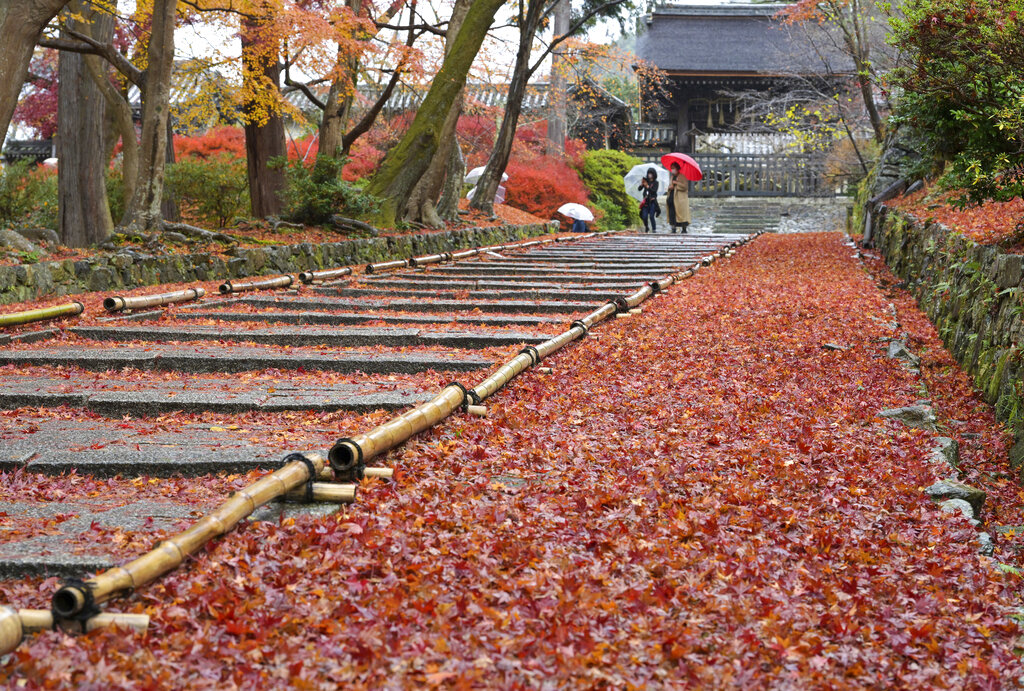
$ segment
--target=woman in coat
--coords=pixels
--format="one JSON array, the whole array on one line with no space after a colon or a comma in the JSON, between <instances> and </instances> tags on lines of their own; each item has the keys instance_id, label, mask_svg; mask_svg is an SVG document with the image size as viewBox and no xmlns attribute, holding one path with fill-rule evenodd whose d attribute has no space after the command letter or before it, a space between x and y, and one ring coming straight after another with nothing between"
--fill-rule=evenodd
<instances>
[{"instance_id":1,"label":"woman in coat","mask_svg":"<svg viewBox=\"0 0 1024 691\"><path fill-rule=\"evenodd\" d=\"M670 169L671 177L668 187L667 200L669 215L669 222L675 234L677 227L681 229L681 233L686 233L691 219L688 201L688 180L681 173L679 163L672 163Z\"/></svg>"},{"instance_id":2,"label":"woman in coat","mask_svg":"<svg viewBox=\"0 0 1024 691\"><path fill-rule=\"evenodd\" d=\"M640 203L640 214L644 227L645 232L656 233L656 218L660 213L660 206L658 202L659 183L657 179L657 172L653 167L648 169L646 175L641 181L639 189L642 193L643 197Z\"/></svg>"}]
</instances>

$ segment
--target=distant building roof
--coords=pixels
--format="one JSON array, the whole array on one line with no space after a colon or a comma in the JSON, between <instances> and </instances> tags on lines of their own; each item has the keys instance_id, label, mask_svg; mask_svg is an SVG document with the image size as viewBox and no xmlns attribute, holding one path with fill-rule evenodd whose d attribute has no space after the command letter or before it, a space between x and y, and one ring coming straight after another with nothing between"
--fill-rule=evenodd
<instances>
[{"instance_id":1,"label":"distant building roof","mask_svg":"<svg viewBox=\"0 0 1024 691\"><path fill-rule=\"evenodd\" d=\"M790 75L794 74L815 75L853 72L850 60L833 50L827 56L827 66L813 48L803 27L788 27L774 16L785 4L750 4L742 3L718 5L659 3L647 19L645 32L638 37L637 55L673 75ZM819 49L830 44L825 40L815 42ZM809 27L813 31L822 31L816 27Z\"/></svg>"}]
</instances>

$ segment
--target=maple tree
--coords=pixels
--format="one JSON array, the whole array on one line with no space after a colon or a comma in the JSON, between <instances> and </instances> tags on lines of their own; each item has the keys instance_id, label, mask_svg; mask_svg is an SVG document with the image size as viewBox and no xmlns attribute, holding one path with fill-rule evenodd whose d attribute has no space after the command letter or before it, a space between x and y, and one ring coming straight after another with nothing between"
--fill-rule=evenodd
<instances>
[{"instance_id":1,"label":"maple tree","mask_svg":"<svg viewBox=\"0 0 1024 691\"><path fill-rule=\"evenodd\" d=\"M5 38L0 44L0 132L6 133L19 98L30 64L35 46L46 25L67 5L70 0L0 0L0 34Z\"/></svg>"},{"instance_id":2,"label":"maple tree","mask_svg":"<svg viewBox=\"0 0 1024 691\"><path fill-rule=\"evenodd\" d=\"M388 153L366 188L366 193L384 199L377 225L392 225L401 220L421 220L426 206L435 202L421 193L417 205L409 202L418 185L433 185L438 175L430 175L431 167L443 169L447 166L448 155L436 156L444 141L451 142L458 116L458 103L469 71L496 13L502 3L498 0L481 0L467 6L457 29L451 37L444 61L421 104L412 123L400 142Z\"/></svg>"},{"instance_id":3,"label":"maple tree","mask_svg":"<svg viewBox=\"0 0 1024 691\"><path fill-rule=\"evenodd\" d=\"M42 49L36 53L30 64L27 82L30 86L19 102L14 112L12 120L31 129L39 139L51 139L57 130L57 96L58 90L57 51Z\"/></svg>"},{"instance_id":4,"label":"maple tree","mask_svg":"<svg viewBox=\"0 0 1024 691\"><path fill-rule=\"evenodd\" d=\"M885 135L885 121L876 101L876 86L881 85L881 71L878 66L878 54L885 44L879 17L884 17L889 8L889 4L872 0L799 0L779 10L779 14L787 23L796 24L824 25L836 31L839 39L832 44L852 61L862 105L868 115L876 143L882 143Z\"/></svg>"},{"instance_id":5,"label":"maple tree","mask_svg":"<svg viewBox=\"0 0 1024 691\"><path fill-rule=\"evenodd\" d=\"M585 2L580 13L566 28L565 33L554 37L538 55L534 55L533 47L537 34L550 14L561 4L561 0L520 0L517 4L517 27L519 31L519 39L512 77L494 147L483 172L476 184L477 193L470 204L474 208L488 213L493 211L494 197L510 157L527 84L552 51L595 19L613 17L628 6L625 0L597 0Z\"/></svg>"}]
</instances>

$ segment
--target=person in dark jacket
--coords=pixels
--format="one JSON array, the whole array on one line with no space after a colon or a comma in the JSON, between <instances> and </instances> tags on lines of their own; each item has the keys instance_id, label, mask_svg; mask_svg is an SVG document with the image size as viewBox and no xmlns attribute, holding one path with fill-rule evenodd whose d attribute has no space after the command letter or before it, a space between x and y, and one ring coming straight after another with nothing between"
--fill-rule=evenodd
<instances>
[{"instance_id":1,"label":"person in dark jacket","mask_svg":"<svg viewBox=\"0 0 1024 691\"><path fill-rule=\"evenodd\" d=\"M638 189L642 192L643 197L640 203L640 214L644 227L645 232L656 233L656 218L660 213L660 206L658 202L659 185L656 171L653 167L648 169L646 175L642 180Z\"/></svg>"}]
</instances>

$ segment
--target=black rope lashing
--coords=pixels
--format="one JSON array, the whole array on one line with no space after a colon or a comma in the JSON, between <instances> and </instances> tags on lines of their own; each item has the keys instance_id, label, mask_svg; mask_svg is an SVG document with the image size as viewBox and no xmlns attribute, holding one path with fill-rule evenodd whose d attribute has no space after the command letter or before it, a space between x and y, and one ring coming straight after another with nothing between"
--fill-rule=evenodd
<instances>
[{"instance_id":1,"label":"black rope lashing","mask_svg":"<svg viewBox=\"0 0 1024 691\"><path fill-rule=\"evenodd\" d=\"M626 299L620 296L616 296L609 304L614 304L618 312L620 313L629 311L630 307Z\"/></svg>"},{"instance_id":2,"label":"black rope lashing","mask_svg":"<svg viewBox=\"0 0 1024 691\"><path fill-rule=\"evenodd\" d=\"M526 345L520 352L520 354L528 354L531 359L532 365L537 365L541 361L541 357L539 352L536 347L530 345Z\"/></svg>"},{"instance_id":3,"label":"black rope lashing","mask_svg":"<svg viewBox=\"0 0 1024 691\"><path fill-rule=\"evenodd\" d=\"M62 621L73 621L78 623L81 628L81 632L85 634L85 627L88 620L101 613L99 606L95 599L91 585L84 580L76 577L68 577L62 580L61 586L54 595L54 599L51 603L51 612L53 616L53 629L58 630L58 624ZM80 592L83 598L83 604L72 614L62 612L56 601L67 588Z\"/></svg>"},{"instance_id":4,"label":"black rope lashing","mask_svg":"<svg viewBox=\"0 0 1024 691\"><path fill-rule=\"evenodd\" d=\"M579 327L583 329L583 336L588 335L590 329L588 325L581 320L574 320L570 325L570 329L574 328Z\"/></svg>"},{"instance_id":5,"label":"black rope lashing","mask_svg":"<svg viewBox=\"0 0 1024 691\"><path fill-rule=\"evenodd\" d=\"M328 458L336 480L342 482L360 482L364 477L365 466L362 447L350 438L341 438L336 441L329 454ZM355 448L355 454L348 464L342 464L336 457L338 448Z\"/></svg>"},{"instance_id":6,"label":"black rope lashing","mask_svg":"<svg viewBox=\"0 0 1024 691\"><path fill-rule=\"evenodd\" d=\"M285 464L298 461L306 465L308 478L304 485L304 503L311 503L313 500L313 484L317 477L318 472L313 461L301 453L296 452L288 455L283 459L282 463Z\"/></svg>"},{"instance_id":7,"label":"black rope lashing","mask_svg":"<svg viewBox=\"0 0 1024 691\"><path fill-rule=\"evenodd\" d=\"M652 290L652 295L660 293L662 289L658 281L652 281L648 284Z\"/></svg>"},{"instance_id":8,"label":"black rope lashing","mask_svg":"<svg viewBox=\"0 0 1024 691\"><path fill-rule=\"evenodd\" d=\"M454 386L460 389L463 394L463 399L460 405L464 412L470 404L470 399L474 396L472 392L459 382L453 381L447 384L445 388Z\"/></svg>"}]
</instances>

